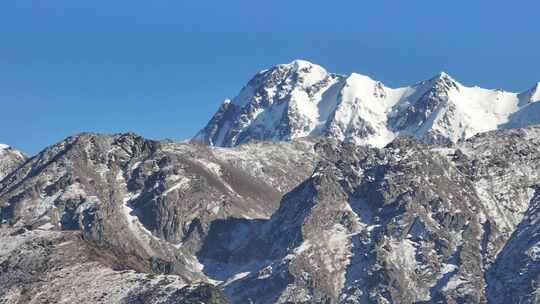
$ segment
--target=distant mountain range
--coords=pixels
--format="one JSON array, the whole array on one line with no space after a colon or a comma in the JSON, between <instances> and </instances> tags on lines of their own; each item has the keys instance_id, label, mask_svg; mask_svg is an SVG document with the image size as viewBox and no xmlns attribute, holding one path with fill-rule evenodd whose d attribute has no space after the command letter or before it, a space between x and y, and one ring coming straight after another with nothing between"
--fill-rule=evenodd
<instances>
[{"instance_id":1,"label":"distant mountain range","mask_svg":"<svg viewBox=\"0 0 540 304\"><path fill-rule=\"evenodd\" d=\"M540 233L540 125L538 85L523 94L463 86L445 73L408 87L392 89L363 75L338 76L306 61L298 60L259 72L235 98L224 103L205 128L189 142L148 140L132 133L108 135L89 133L73 135L31 157L0 144L0 303L197 303L378 303L540 303Z\"/></svg>"},{"instance_id":2,"label":"distant mountain range","mask_svg":"<svg viewBox=\"0 0 540 304\"><path fill-rule=\"evenodd\" d=\"M303 60L296 60L288 64L278 65L256 74L234 99L225 101L204 129L195 136L196 140L215 146L232 146L254 140L287 140L309 136L322 136L353 143L383 147L399 135L409 135L431 143L457 142L482 132L504 128L526 127L540 122L540 88L539 84L522 93L516 93L464 86L444 72L430 79L403 88L390 88L370 77L354 73L348 76L329 73L322 67Z\"/></svg>"}]
</instances>

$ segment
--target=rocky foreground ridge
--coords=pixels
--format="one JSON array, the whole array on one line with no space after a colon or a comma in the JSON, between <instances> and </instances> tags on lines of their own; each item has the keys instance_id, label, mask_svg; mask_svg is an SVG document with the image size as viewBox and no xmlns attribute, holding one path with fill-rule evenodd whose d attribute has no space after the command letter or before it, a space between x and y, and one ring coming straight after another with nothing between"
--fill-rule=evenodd
<instances>
[{"instance_id":1,"label":"rocky foreground ridge","mask_svg":"<svg viewBox=\"0 0 540 304\"><path fill-rule=\"evenodd\" d=\"M483 132L460 143L428 144L410 137L399 137L383 148L357 145L328 138L306 138L285 142L252 142L232 148L221 148L192 143L147 140L134 134L105 135L83 134L71 137L22 162L0 181L0 217L2 222L0 251L0 303L54 303L64 301L86 303L292 303L520 303L536 303L539 269L537 230L538 191L540 162L540 127Z\"/></svg>"}]
</instances>

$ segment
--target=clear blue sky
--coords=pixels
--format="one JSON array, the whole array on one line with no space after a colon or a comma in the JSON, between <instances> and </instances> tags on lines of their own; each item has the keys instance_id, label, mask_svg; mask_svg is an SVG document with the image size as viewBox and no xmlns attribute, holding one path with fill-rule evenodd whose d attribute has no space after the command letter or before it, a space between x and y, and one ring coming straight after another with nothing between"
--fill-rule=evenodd
<instances>
[{"instance_id":1,"label":"clear blue sky","mask_svg":"<svg viewBox=\"0 0 540 304\"><path fill-rule=\"evenodd\" d=\"M391 86L413 83L445 70L464 84L519 91L527 89L540 79L540 29L538 1L385 1L280 1L216 1L154 0L150 1L8 0L0 3L0 142L9 144L30 154L82 130L111 133L133 131L149 138L187 138L204 126L223 99L234 96L256 71L278 63L286 63L298 57L323 65L332 72L347 73L354 71L369 75Z\"/></svg>"}]
</instances>

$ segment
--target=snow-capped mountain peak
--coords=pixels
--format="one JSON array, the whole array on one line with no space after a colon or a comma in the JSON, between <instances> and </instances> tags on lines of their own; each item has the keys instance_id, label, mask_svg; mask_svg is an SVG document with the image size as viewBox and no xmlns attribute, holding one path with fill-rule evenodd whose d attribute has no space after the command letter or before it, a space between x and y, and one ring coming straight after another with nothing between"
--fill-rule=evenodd
<instances>
[{"instance_id":1,"label":"snow-capped mountain peak","mask_svg":"<svg viewBox=\"0 0 540 304\"><path fill-rule=\"evenodd\" d=\"M435 76L431 79L447 80L456 82L456 80L450 75L446 72L445 71L441 71Z\"/></svg>"},{"instance_id":2,"label":"snow-capped mountain peak","mask_svg":"<svg viewBox=\"0 0 540 304\"><path fill-rule=\"evenodd\" d=\"M328 76L328 72L324 68L320 66L304 60L297 59L288 64L281 65L281 68L288 70L288 76L286 80L290 81L291 84L295 82L299 85L305 88L311 87L316 85L322 81Z\"/></svg>"},{"instance_id":3,"label":"snow-capped mountain peak","mask_svg":"<svg viewBox=\"0 0 540 304\"><path fill-rule=\"evenodd\" d=\"M294 70L294 71L304 73L309 73L314 69L320 72L326 73L326 70L322 67L318 65L302 59L296 59L294 60L288 64L284 64L283 66L288 66Z\"/></svg>"},{"instance_id":4,"label":"snow-capped mountain peak","mask_svg":"<svg viewBox=\"0 0 540 304\"><path fill-rule=\"evenodd\" d=\"M4 144L0 144L0 157L5 157L9 155L15 157L22 159L26 158L26 156L21 152L8 145Z\"/></svg>"},{"instance_id":5,"label":"snow-capped mountain peak","mask_svg":"<svg viewBox=\"0 0 540 304\"><path fill-rule=\"evenodd\" d=\"M459 91L462 86L460 83L447 73L443 71L439 73L430 79L426 81L420 83L429 90L430 89L448 92L450 90L454 89Z\"/></svg>"},{"instance_id":6,"label":"snow-capped mountain peak","mask_svg":"<svg viewBox=\"0 0 540 304\"><path fill-rule=\"evenodd\" d=\"M527 104L540 100L539 85L526 92L518 93L464 86L444 71L431 78L406 87L391 88L365 75L354 73L347 76L330 73L320 66L304 60L295 60L290 63L277 65L257 73L229 104L223 104L205 128L198 133L194 139L211 145L222 146L232 146L254 140L286 140L308 136L325 136L345 141L382 147L401 134L409 135L431 142L454 142L468 138L478 133L500 128L523 127L540 122L538 115L527 115L531 109L524 109Z\"/></svg>"}]
</instances>

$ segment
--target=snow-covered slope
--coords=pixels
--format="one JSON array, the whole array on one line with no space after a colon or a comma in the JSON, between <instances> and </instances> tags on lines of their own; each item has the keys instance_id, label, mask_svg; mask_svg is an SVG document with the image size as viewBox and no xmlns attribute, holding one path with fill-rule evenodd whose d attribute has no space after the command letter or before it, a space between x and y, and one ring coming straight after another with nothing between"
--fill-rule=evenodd
<instances>
[{"instance_id":1,"label":"snow-covered slope","mask_svg":"<svg viewBox=\"0 0 540 304\"><path fill-rule=\"evenodd\" d=\"M254 140L286 140L308 136L326 136L350 142L381 147L387 144L400 134L406 134L431 142L454 142L471 137L478 133L503 128L525 127L540 122L539 109L535 102L540 100L539 84L523 93L516 93L464 86L445 73L407 87L391 88L378 81L356 73L346 76L329 73L324 68L303 60L296 60L288 64L278 65L255 75L234 99L225 101L204 129L197 134L194 139L210 145L223 146L232 146Z\"/></svg>"}]
</instances>

